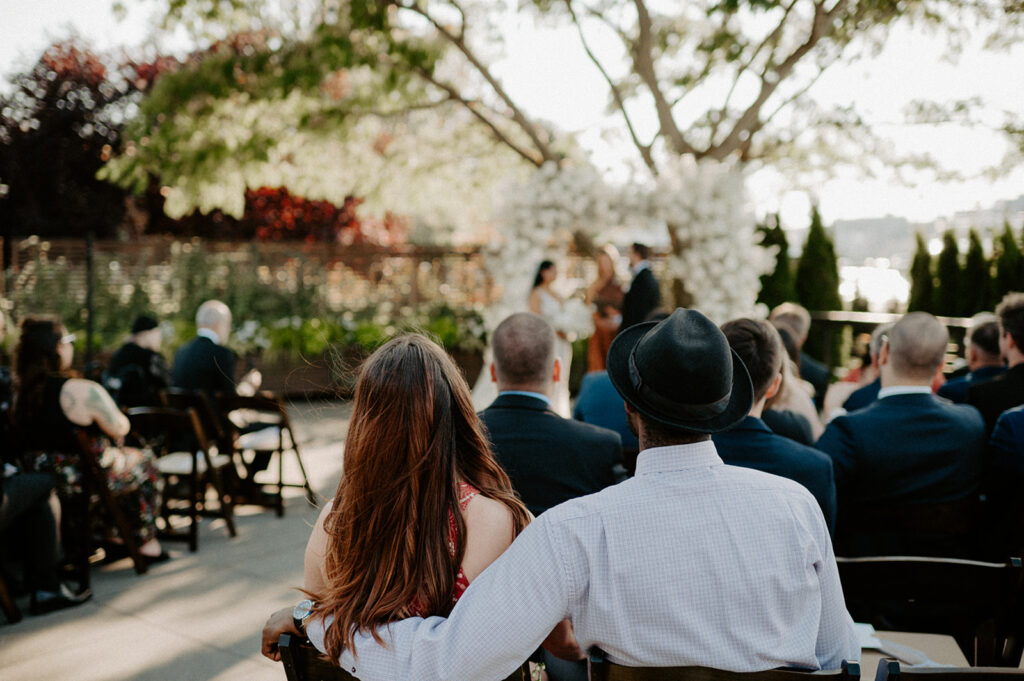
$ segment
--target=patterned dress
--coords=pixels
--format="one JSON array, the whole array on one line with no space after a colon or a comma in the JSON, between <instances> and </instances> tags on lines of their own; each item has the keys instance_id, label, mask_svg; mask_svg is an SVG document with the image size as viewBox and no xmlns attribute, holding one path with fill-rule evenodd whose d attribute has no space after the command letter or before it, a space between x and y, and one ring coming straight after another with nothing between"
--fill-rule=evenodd
<instances>
[{"instance_id":1,"label":"patterned dress","mask_svg":"<svg viewBox=\"0 0 1024 681\"><path fill-rule=\"evenodd\" d=\"M478 490L469 484L459 482L459 505L460 511L464 512L473 498L479 494ZM456 576L452 594L452 606L456 603L469 586L469 582L461 565ZM449 527L448 546L450 555L455 556L458 537L457 521L453 512L449 509ZM416 597L410 605L412 614L422 617L426 617L432 614L425 605Z\"/></svg>"}]
</instances>

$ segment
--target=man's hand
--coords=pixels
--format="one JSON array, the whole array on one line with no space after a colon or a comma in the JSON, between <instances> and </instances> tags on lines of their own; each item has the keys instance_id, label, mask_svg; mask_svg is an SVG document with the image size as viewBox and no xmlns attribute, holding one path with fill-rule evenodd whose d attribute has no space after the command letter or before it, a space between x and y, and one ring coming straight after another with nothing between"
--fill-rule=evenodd
<instances>
[{"instance_id":1,"label":"man's hand","mask_svg":"<svg viewBox=\"0 0 1024 681\"><path fill-rule=\"evenodd\" d=\"M270 659L276 661L281 661L281 655L278 649L278 642L280 635L286 633L303 636L296 628L292 616L293 608L289 606L273 613L267 620L262 633L261 653Z\"/></svg>"}]
</instances>

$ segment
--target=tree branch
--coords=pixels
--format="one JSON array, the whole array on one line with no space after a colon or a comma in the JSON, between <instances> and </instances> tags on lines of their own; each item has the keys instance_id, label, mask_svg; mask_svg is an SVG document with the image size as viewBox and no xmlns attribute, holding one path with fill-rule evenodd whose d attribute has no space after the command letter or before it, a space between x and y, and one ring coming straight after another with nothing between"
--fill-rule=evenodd
<instances>
[{"instance_id":1,"label":"tree branch","mask_svg":"<svg viewBox=\"0 0 1024 681\"><path fill-rule=\"evenodd\" d=\"M692 154L696 151L685 139L673 117L671 107L660 87L655 70L651 53L651 35L652 21L644 0L633 0L637 10L639 35L632 47L634 65L634 69L647 86L654 100L659 122L661 134L666 135L674 151L679 154Z\"/></svg>"},{"instance_id":2,"label":"tree branch","mask_svg":"<svg viewBox=\"0 0 1024 681\"><path fill-rule=\"evenodd\" d=\"M601 74L609 87L615 102L623 118L634 146L636 147L649 170L654 174L658 175L658 169L651 152L651 145L642 143L639 139L625 105L625 101L620 89L613 80L592 50L586 38L581 24L572 5L572 0L564 0L566 7L575 26L582 46L592 62Z\"/></svg>"},{"instance_id":3,"label":"tree branch","mask_svg":"<svg viewBox=\"0 0 1024 681\"><path fill-rule=\"evenodd\" d=\"M426 10L417 3L410 5L396 3L396 6L414 12L430 22L441 35L459 50L490 86L494 92L508 108L511 113L511 118L524 133L528 136L544 161L557 160L558 156L541 136L536 127L519 108L486 66L476 56L462 37L454 34L439 22Z\"/></svg>"},{"instance_id":4,"label":"tree branch","mask_svg":"<svg viewBox=\"0 0 1024 681\"><path fill-rule=\"evenodd\" d=\"M488 117L484 115L478 102L466 99L452 86L437 79L425 69L417 70L423 78L442 90L447 94L450 100L458 103L468 110L475 117L491 130L493 136L501 143L505 145L531 164L540 167L547 160L532 150L524 148L515 142Z\"/></svg>"},{"instance_id":5,"label":"tree branch","mask_svg":"<svg viewBox=\"0 0 1024 681\"><path fill-rule=\"evenodd\" d=\"M722 142L708 149L707 155L717 160L722 160L734 152L752 135L754 130L762 125L758 121L760 110L784 79L788 77L797 63L817 45L831 30L833 17L845 8L848 0L838 0L831 10L825 11L821 0L815 3L815 11L811 30L806 40L789 54L782 62L776 65L769 61L762 71L760 92L736 122L732 129Z\"/></svg>"}]
</instances>

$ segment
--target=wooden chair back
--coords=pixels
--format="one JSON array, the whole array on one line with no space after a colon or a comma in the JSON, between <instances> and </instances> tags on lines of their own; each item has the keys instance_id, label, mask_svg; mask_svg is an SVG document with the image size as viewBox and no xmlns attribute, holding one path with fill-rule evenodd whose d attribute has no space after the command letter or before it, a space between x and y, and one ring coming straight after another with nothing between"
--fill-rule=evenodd
<instances>
[{"instance_id":1,"label":"wooden chair back","mask_svg":"<svg viewBox=\"0 0 1024 681\"><path fill-rule=\"evenodd\" d=\"M0 573L0 609L4 614L8 622L13 624L21 620L23 616L8 588L6 582L2 573Z\"/></svg>"},{"instance_id":2,"label":"wooden chair back","mask_svg":"<svg viewBox=\"0 0 1024 681\"><path fill-rule=\"evenodd\" d=\"M973 558L978 556L978 533L980 521L980 506L976 497L948 503L917 505L866 505L849 509L839 520L836 532L836 551L839 556L877 556L898 555Z\"/></svg>"},{"instance_id":3,"label":"wooden chair back","mask_svg":"<svg viewBox=\"0 0 1024 681\"><path fill-rule=\"evenodd\" d=\"M232 508L222 488L213 456L196 410L192 408L181 410L168 407L136 407L126 410L132 429L131 434L151 449L158 458L172 454L191 456L190 466L186 467L184 473L174 473L188 479L188 496L178 496L188 502L189 529L185 535L168 534L168 538L186 540L192 552L198 550L198 517L204 504L205 481L209 481L217 491L220 508L219 516L225 519L231 536L235 536ZM165 517L170 513L165 492L163 513Z\"/></svg>"},{"instance_id":4,"label":"wooden chair back","mask_svg":"<svg viewBox=\"0 0 1024 681\"><path fill-rule=\"evenodd\" d=\"M1019 613L1024 576L1021 559L1013 558L1005 563L988 563L968 560L922 557L891 556L887 557L836 558L848 609L855 621L872 623L877 629L945 634L955 637L966 658L976 666L1017 666L1020 661L1023 642Z\"/></svg>"},{"instance_id":5,"label":"wooden chair back","mask_svg":"<svg viewBox=\"0 0 1024 681\"><path fill-rule=\"evenodd\" d=\"M220 415L208 396L204 392L179 388L167 388L161 392L161 400L165 406L180 410L194 409L198 417L201 429L208 443L217 445L218 449L224 452L231 452L230 437L225 431Z\"/></svg>"},{"instance_id":6,"label":"wooden chair back","mask_svg":"<svg viewBox=\"0 0 1024 681\"><path fill-rule=\"evenodd\" d=\"M843 661L841 669L816 671L783 668L754 672L735 672L699 666L653 667L629 667L609 662L602 650L596 648L591 651L589 663L591 681L826 681L859 681L860 675L859 663L855 661Z\"/></svg>"},{"instance_id":7,"label":"wooden chair back","mask_svg":"<svg viewBox=\"0 0 1024 681\"><path fill-rule=\"evenodd\" d=\"M897 660L885 658L879 661L875 681L1012 681L1013 676L1024 680L1024 669L1001 667L969 667L965 668L947 667L902 667Z\"/></svg>"},{"instance_id":8,"label":"wooden chair back","mask_svg":"<svg viewBox=\"0 0 1024 681\"><path fill-rule=\"evenodd\" d=\"M287 681L356 681L356 678L338 666L331 663L307 640L287 634L282 634L278 645L286 675ZM531 681L528 662L524 664L503 681Z\"/></svg>"}]
</instances>

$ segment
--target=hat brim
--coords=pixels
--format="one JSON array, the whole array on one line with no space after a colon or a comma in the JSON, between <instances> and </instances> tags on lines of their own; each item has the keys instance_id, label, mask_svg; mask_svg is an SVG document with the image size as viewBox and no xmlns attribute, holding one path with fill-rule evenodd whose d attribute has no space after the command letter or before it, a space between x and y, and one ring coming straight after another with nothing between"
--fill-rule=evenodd
<instances>
[{"instance_id":1,"label":"hat brim","mask_svg":"<svg viewBox=\"0 0 1024 681\"><path fill-rule=\"evenodd\" d=\"M636 411L660 424L673 428L695 432L711 434L727 430L747 416L753 404L753 389L747 368L735 351L730 350L733 361L733 383L729 402L723 412L707 420L698 421L667 413L648 403L631 384L629 366L629 357L637 342L659 322L646 322L631 326L618 334L610 346L607 358L607 371L616 390Z\"/></svg>"}]
</instances>

